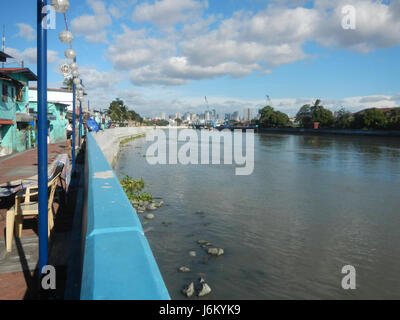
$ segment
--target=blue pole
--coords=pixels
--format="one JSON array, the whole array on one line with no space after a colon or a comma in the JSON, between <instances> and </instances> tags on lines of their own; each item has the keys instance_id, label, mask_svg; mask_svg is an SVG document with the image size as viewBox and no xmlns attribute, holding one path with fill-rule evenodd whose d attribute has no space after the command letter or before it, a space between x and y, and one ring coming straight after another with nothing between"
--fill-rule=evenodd
<instances>
[{"instance_id":1,"label":"blue pole","mask_svg":"<svg viewBox=\"0 0 400 320\"><path fill-rule=\"evenodd\" d=\"M81 146L81 142L82 128L82 103L80 100L80 108L79 123L79 147Z\"/></svg>"},{"instance_id":2,"label":"blue pole","mask_svg":"<svg viewBox=\"0 0 400 320\"><path fill-rule=\"evenodd\" d=\"M40 273L42 276L42 268L48 264L48 170L47 129L48 131L47 116L47 30L42 25L42 21L45 16L42 12L43 7L47 5L47 0L37 0L37 61L38 83L38 189L39 211L39 261Z\"/></svg>"},{"instance_id":3,"label":"blue pole","mask_svg":"<svg viewBox=\"0 0 400 320\"><path fill-rule=\"evenodd\" d=\"M76 171L75 170L75 143L76 137L75 133L76 123L76 95L75 97L76 91L76 87L74 83L73 86L73 132L72 139L73 139L72 146L72 172ZM74 62L76 62L76 58L74 58Z\"/></svg>"}]
</instances>

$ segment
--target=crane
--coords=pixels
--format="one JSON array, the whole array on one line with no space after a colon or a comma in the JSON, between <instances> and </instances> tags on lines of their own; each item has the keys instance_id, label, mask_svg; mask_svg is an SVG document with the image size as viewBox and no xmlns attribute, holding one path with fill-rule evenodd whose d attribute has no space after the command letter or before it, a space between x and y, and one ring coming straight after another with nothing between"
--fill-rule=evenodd
<instances>
[{"instance_id":1,"label":"crane","mask_svg":"<svg viewBox=\"0 0 400 320\"><path fill-rule=\"evenodd\" d=\"M272 108L272 100L271 100L269 95L266 95L267 101L267 105L271 106Z\"/></svg>"}]
</instances>

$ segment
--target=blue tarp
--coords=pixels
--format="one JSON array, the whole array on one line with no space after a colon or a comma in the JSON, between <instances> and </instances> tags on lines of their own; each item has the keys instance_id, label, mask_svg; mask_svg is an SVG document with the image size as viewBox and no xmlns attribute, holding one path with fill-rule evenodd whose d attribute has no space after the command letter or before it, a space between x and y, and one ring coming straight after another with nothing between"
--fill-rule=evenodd
<instances>
[{"instance_id":1,"label":"blue tarp","mask_svg":"<svg viewBox=\"0 0 400 320\"><path fill-rule=\"evenodd\" d=\"M96 132L97 132L101 129L100 128L98 124L95 120L91 119L87 119L86 124L87 122L87 126L89 130L89 131Z\"/></svg>"}]
</instances>

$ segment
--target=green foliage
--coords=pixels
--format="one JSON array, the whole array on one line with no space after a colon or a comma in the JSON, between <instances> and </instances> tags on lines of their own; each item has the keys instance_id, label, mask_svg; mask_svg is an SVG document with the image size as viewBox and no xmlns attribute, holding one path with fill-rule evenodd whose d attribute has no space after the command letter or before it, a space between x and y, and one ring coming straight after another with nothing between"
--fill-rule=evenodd
<instances>
[{"instance_id":1,"label":"green foliage","mask_svg":"<svg viewBox=\"0 0 400 320\"><path fill-rule=\"evenodd\" d=\"M318 122L320 123L320 128L329 128L333 126L335 120L333 114L330 110L326 109L320 105L321 100L317 99L312 106L307 104L302 107L299 111L296 116L296 121L300 123L301 126L307 128L312 127L313 123Z\"/></svg>"},{"instance_id":2,"label":"green foliage","mask_svg":"<svg viewBox=\"0 0 400 320\"><path fill-rule=\"evenodd\" d=\"M335 116L334 127L340 129L347 129L351 128L353 119L352 120L351 113L344 108L342 107L340 110L335 113Z\"/></svg>"},{"instance_id":3,"label":"green foliage","mask_svg":"<svg viewBox=\"0 0 400 320\"><path fill-rule=\"evenodd\" d=\"M63 87L62 85L61 89L69 90L73 90L73 78L65 78L63 82Z\"/></svg>"},{"instance_id":4,"label":"green foliage","mask_svg":"<svg viewBox=\"0 0 400 320\"><path fill-rule=\"evenodd\" d=\"M393 130L400 130L400 108L395 108L386 113L387 124L387 128Z\"/></svg>"},{"instance_id":5,"label":"green foliage","mask_svg":"<svg viewBox=\"0 0 400 320\"><path fill-rule=\"evenodd\" d=\"M134 201L152 201L153 197L150 193L146 192L142 192L145 187L145 184L143 179L137 180L135 180L130 177L126 175L120 182L129 200Z\"/></svg>"},{"instance_id":6,"label":"green foliage","mask_svg":"<svg viewBox=\"0 0 400 320\"><path fill-rule=\"evenodd\" d=\"M176 120L177 126L179 126L184 122L179 118L177 118Z\"/></svg>"},{"instance_id":7,"label":"green foliage","mask_svg":"<svg viewBox=\"0 0 400 320\"><path fill-rule=\"evenodd\" d=\"M143 122L143 118L133 110L128 110L127 106L125 106L123 101L118 98L116 100L112 101L109 108L106 112L111 118L113 122L135 121L138 122L142 123Z\"/></svg>"},{"instance_id":8,"label":"green foliage","mask_svg":"<svg viewBox=\"0 0 400 320\"><path fill-rule=\"evenodd\" d=\"M147 126L167 126L169 125L169 121L165 120L160 120L156 121L144 121L144 124Z\"/></svg>"},{"instance_id":9,"label":"green foliage","mask_svg":"<svg viewBox=\"0 0 400 320\"><path fill-rule=\"evenodd\" d=\"M275 111L271 106L267 106L265 107L259 111L260 117L259 123L260 127L267 128L281 128L290 127L291 123L288 116L286 114L279 111Z\"/></svg>"},{"instance_id":10,"label":"green foliage","mask_svg":"<svg viewBox=\"0 0 400 320\"><path fill-rule=\"evenodd\" d=\"M122 140L120 143L121 146L131 141L136 139L145 137L147 135L143 134L142 135L130 137Z\"/></svg>"},{"instance_id":11,"label":"green foliage","mask_svg":"<svg viewBox=\"0 0 400 320\"><path fill-rule=\"evenodd\" d=\"M358 129L383 129L386 127L387 121L385 114L379 109L375 108L371 108L366 110L362 112L357 113L355 116L354 123L354 127Z\"/></svg>"}]
</instances>

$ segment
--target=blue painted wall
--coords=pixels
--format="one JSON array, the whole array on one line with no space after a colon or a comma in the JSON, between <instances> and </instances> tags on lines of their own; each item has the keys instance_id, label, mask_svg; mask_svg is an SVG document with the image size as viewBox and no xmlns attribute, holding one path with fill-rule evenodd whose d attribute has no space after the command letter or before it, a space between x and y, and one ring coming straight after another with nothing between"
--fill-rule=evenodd
<instances>
[{"instance_id":1,"label":"blue painted wall","mask_svg":"<svg viewBox=\"0 0 400 320\"><path fill-rule=\"evenodd\" d=\"M118 180L92 135L90 132L87 137L86 162L87 198L84 213L84 251L81 290L81 299L88 300L106 299L111 300L170 300L169 295L150 247L143 231L140 220L125 194Z\"/></svg>"}]
</instances>

